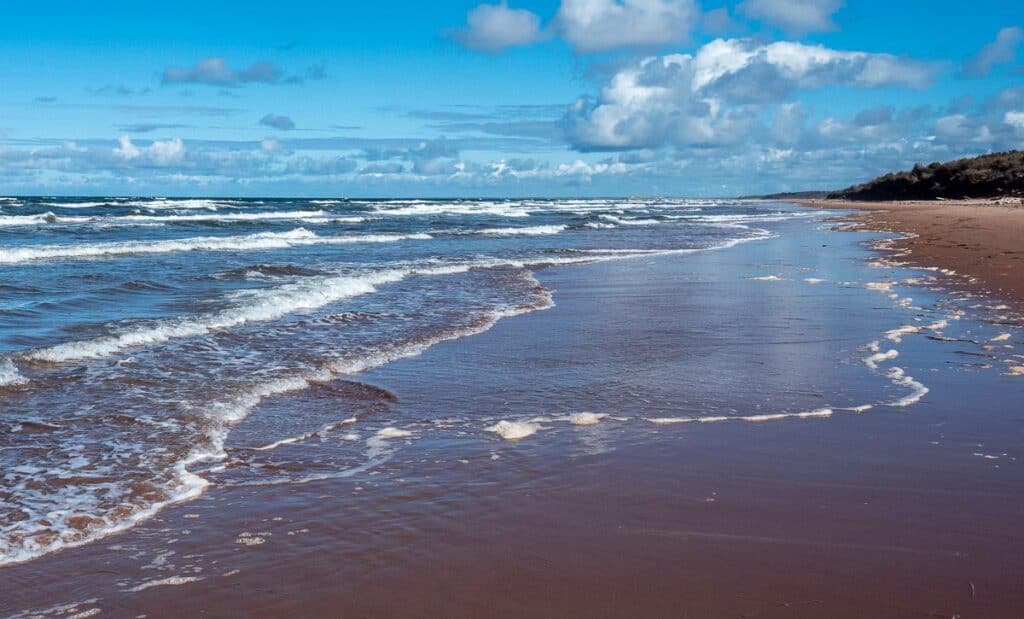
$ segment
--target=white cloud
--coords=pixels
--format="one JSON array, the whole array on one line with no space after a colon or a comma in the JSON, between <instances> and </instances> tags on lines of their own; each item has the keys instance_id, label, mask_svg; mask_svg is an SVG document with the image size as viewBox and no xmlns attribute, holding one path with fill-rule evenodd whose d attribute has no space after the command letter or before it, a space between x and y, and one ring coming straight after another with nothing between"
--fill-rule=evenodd
<instances>
[{"instance_id":1,"label":"white cloud","mask_svg":"<svg viewBox=\"0 0 1024 619\"><path fill-rule=\"evenodd\" d=\"M148 147L140 148L134 145L128 135L118 137L118 147L112 150L115 156L126 161L143 161L158 165L168 165L181 161L185 154L185 147L183 142L179 137L164 141L154 141Z\"/></svg>"},{"instance_id":2,"label":"white cloud","mask_svg":"<svg viewBox=\"0 0 1024 619\"><path fill-rule=\"evenodd\" d=\"M733 141L752 124L752 114L744 105L783 102L797 90L831 86L866 88L885 86L923 87L937 70L934 66L889 55L839 51L791 42L778 42L765 45L746 39L718 40L701 47L695 55L683 54L650 57L619 70L604 88L596 102L579 100L569 112L572 139L577 147L585 149L654 147L665 144L711 144Z\"/></svg>"},{"instance_id":3,"label":"white cloud","mask_svg":"<svg viewBox=\"0 0 1024 619\"><path fill-rule=\"evenodd\" d=\"M159 165L166 165L180 160L184 157L185 149L183 142L180 138L172 138L174 139L163 141L154 141L147 150L147 151L153 162Z\"/></svg>"},{"instance_id":4,"label":"white cloud","mask_svg":"<svg viewBox=\"0 0 1024 619\"><path fill-rule=\"evenodd\" d=\"M1020 130L1024 130L1024 111L1007 111L1004 116L1004 122L1008 125Z\"/></svg>"},{"instance_id":5,"label":"white cloud","mask_svg":"<svg viewBox=\"0 0 1024 619\"><path fill-rule=\"evenodd\" d=\"M961 145L967 143L984 144L991 143L993 138L992 131L984 119L973 117L963 114L955 114L942 117L936 121L934 129L934 137L938 142Z\"/></svg>"},{"instance_id":6,"label":"white cloud","mask_svg":"<svg viewBox=\"0 0 1024 619\"><path fill-rule=\"evenodd\" d=\"M789 32L797 34L835 30L836 28L831 16L843 6L843 0L745 0L739 8L749 18L769 23L780 27Z\"/></svg>"},{"instance_id":7,"label":"white cloud","mask_svg":"<svg viewBox=\"0 0 1024 619\"><path fill-rule=\"evenodd\" d=\"M967 59L963 62L962 74L967 77L982 77L990 74L994 67L1000 64L1013 62L1017 54L1017 49L1024 39L1024 30L1018 27L1009 27L1001 29L998 33L995 40L983 47L981 51L975 56Z\"/></svg>"},{"instance_id":8,"label":"white cloud","mask_svg":"<svg viewBox=\"0 0 1024 619\"><path fill-rule=\"evenodd\" d=\"M604 51L625 47L647 47L686 42L692 29L700 18L700 10L694 0L563 0L555 20L558 29L564 38L578 51L586 53Z\"/></svg>"},{"instance_id":9,"label":"white cloud","mask_svg":"<svg viewBox=\"0 0 1024 619\"><path fill-rule=\"evenodd\" d=\"M497 52L513 46L525 46L540 40L541 36L540 18L535 14L527 10L510 8L505 1L495 5L481 4L467 13L467 27L450 32L450 36L467 47L478 51Z\"/></svg>"},{"instance_id":10,"label":"white cloud","mask_svg":"<svg viewBox=\"0 0 1024 619\"><path fill-rule=\"evenodd\" d=\"M119 146L114 149L114 154L126 160L130 160L138 158L141 154L141 152L138 148L134 146L129 136L123 135L118 138Z\"/></svg>"}]
</instances>

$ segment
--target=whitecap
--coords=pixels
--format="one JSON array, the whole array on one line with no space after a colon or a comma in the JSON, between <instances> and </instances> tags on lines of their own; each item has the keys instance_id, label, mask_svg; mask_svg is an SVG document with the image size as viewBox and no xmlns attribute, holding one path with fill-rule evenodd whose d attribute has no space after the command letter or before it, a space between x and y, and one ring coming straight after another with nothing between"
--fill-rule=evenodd
<instances>
[{"instance_id":1,"label":"whitecap","mask_svg":"<svg viewBox=\"0 0 1024 619\"><path fill-rule=\"evenodd\" d=\"M88 244L52 245L9 247L0 249L0 263L21 263L52 259L87 258L128 255L169 253L189 251L241 251L283 249L297 246L396 242L406 240L425 240L433 238L425 233L399 235L389 234L339 236L321 237L304 228L299 228L286 232L265 232L242 236L195 237L169 240L113 242Z\"/></svg>"},{"instance_id":2,"label":"whitecap","mask_svg":"<svg viewBox=\"0 0 1024 619\"><path fill-rule=\"evenodd\" d=\"M23 376L13 362L9 359L0 359L0 388L12 386L19 386L27 384L29 380Z\"/></svg>"},{"instance_id":3,"label":"whitecap","mask_svg":"<svg viewBox=\"0 0 1024 619\"><path fill-rule=\"evenodd\" d=\"M599 423L604 419L608 417L609 414L588 412L581 412L577 413L574 413L568 416L568 420L571 425L584 426L593 425Z\"/></svg>"}]
</instances>

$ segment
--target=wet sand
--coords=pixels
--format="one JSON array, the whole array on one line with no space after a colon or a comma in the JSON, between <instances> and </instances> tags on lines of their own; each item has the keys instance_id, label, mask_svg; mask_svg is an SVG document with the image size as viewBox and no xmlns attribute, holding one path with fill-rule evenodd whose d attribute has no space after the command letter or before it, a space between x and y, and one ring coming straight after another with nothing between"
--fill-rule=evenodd
<instances>
[{"instance_id":1,"label":"wet sand","mask_svg":"<svg viewBox=\"0 0 1024 619\"><path fill-rule=\"evenodd\" d=\"M914 264L945 268L978 280L976 288L983 292L1015 301L1018 306L1024 305L1024 207L1019 200L1008 199L1002 202L990 200L867 202L832 200L809 200L797 202L819 208L834 209L857 209L853 219L870 229L910 233L915 237L898 241L893 248L898 251L909 250L908 260Z\"/></svg>"},{"instance_id":2,"label":"wet sand","mask_svg":"<svg viewBox=\"0 0 1024 619\"><path fill-rule=\"evenodd\" d=\"M829 232L813 221L787 224L776 239L739 246L733 251L541 270L539 282L555 291L555 308L499 322L492 330L359 375L361 401L344 385L281 396L255 411L231 436L231 453L265 443L259 423L279 411L300 419L322 409L362 419L352 429L364 438L393 425L409 435L387 439L391 457L353 475L277 485L213 485L200 499L172 507L128 532L0 570L0 615L132 617L671 617L844 618L963 617L1010 618L1024 615L1023 501L1024 379L1004 376L999 364L1016 350L981 346L1008 328L971 315L951 322L942 341L920 332L891 343L881 334L901 324L924 324L957 311L941 281L926 289L902 283L917 270L868 267L872 253L861 245L879 235ZM899 364L932 390L911 407L884 406L907 391L863 366L864 344L879 339L900 349ZM766 422L653 424L649 418L760 414L813 409L836 406L832 417ZM269 452L281 471L309 467L342 438L338 434ZM479 430L497 419L530 418L545 415L536 434L515 442ZM593 426L573 426L555 418L585 409L613 415ZM879 281L914 299L914 308L902 306L867 285ZM838 409L868 402L876 408L860 414ZM1002 347L1022 340L1017 329Z\"/></svg>"}]
</instances>

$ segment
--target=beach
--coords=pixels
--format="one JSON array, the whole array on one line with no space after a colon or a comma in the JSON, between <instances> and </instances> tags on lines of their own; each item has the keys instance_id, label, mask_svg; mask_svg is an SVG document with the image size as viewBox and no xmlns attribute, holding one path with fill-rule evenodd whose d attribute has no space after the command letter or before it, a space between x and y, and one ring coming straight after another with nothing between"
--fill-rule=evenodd
<instances>
[{"instance_id":1,"label":"beach","mask_svg":"<svg viewBox=\"0 0 1024 619\"><path fill-rule=\"evenodd\" d=\"M1002 200L961 200L874 202L827 200L811 200L799 202L816 208L856 210L851 220L869 229L904 233L907 237L898 240L891 246L894 251L907 253L900 258L914 264L939 267L961 273L973 279L972 286L980 292L1009 300L1020 308L1024 299L1024 207L1019 199L1010 198Z\"/></svg>"},{"instance_id":2,"label":"beach","mask_svg":"<svg viewBox=\"0 0 1024 619\"><path fill-rule=\"evenodd\" d=\"M759 203L673 207L633 206L638 212L572 215L617 229L548 222L546 211L504 219L500 228L569 225L608 249L612 238L628 238L630 251L569 263L535 261L527 276L514 265L456 275L435 292L399 280L309 315L224 327L200 336L172 334L145 349L133 344L104 361L65 362L54 370L16 360L31 381L54 377L73 384L81 372L160 393L157 381L182 380L164 366L153 377L142 371L150 348L156 362L218 359L222 351L242 351L262 364L273 349L279 373L310 362L312 338L359 337L376 357L289 388L263 388L223 436L223 456L186 465L200 488L121 530L0 567L0 616L321 616L382 617L1017 617L1024 611L1024 540L1016 533L1024 511L1020 445L1024 436L1021 331L1006 298L975 296L941 265L897 265L873 247L895 237L826 221L838 213ZM393 339L415 326L414 339L375 344L381 333L365 325L414 301ZM509 238L487 251L520 252L524 243L565 243L562 232ZM5 394L5 415L25 417L35 395L28 389ZM710 232L730 233L699 251L679 251L680 243ZM291 264L293 286L312 263L268 255L277 270ZM487 314L449 316L451 298L480 304ZM440 331L415 323L432 303L445 320ZM205 395L217 412L239 403L224 389ZM260 257L259 290L278 273ZM218 371L251 368L234 352ZM422 241L384 243L388 255ZM415 226L374 234L416 235ZM487 206L506 215L523 205ZM574 211L616 208L574 204Z\"/></svg>"}]
</instances>

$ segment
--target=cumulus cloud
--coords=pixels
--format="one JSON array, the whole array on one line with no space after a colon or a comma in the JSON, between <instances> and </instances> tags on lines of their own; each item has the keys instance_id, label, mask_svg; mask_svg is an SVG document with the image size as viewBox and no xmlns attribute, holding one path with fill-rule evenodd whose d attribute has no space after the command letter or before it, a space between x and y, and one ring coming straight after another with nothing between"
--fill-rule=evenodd
<instances>
[{"instance_id":1,"label":"cumulus cloud","mask_svg":"<svg viewBox=\"0 0 1024 619\"><path fill-rule=\"evenodd\" d=\"M112 151L115 156L126 161L136 160L157 165L164 166L176 163L182 160L185 154L185 147L183 141L179 138L163 141L153 141L149 146L141 148L133 144L130 136L124 135L118 139L118 146Z\"/></svg>"},{"instance_id":2,"label":"cumulus cloud","mask_svg":"<svg viewBox=\"0 0 1024 619\"><path fill-rule=\"evenodd\" d=\"M498 52L510 47L529 45L541 39L541 22L540 17L528 10L510 8L505 1L498 4L482 4L469 11L467 15L467 27L449 31L450 37L473 50L489 52Z\"/></svg>"},{"instance_id":3,"label":"cumulus cloud","mask_svg":"<svg viewBox=\"0 0 1024 619\"><path fill-rule=\"evenodd\" d=\"M574 145L583 150L600 149L650 148L667 144L716 144L733 141L756 122L756 114L748 106L783 102L796 91L827 86L870 88L883 86L922 87L929 82L937 67L885 54L840 51L792 42L778 42L765 45L747 39L719 40L701 47L695 55L679 54L649 57L619 70L609 81L596 100L582 98L572 106L566 119Z\"/></svg>"},{"instance_id":4,"label":"cumulus cloud","mask_svg":"<svg viewBox=\"0 0 1024 619\"><path fill-rule=\"evenodd\" d=\"M1004 114L1004 123L1018 130L1024 131L1024 111L1009 111Z\"/></svg>"},{"instance_id":5,"label":"cumulus cloud","mask_svg":"<svg viewBox=\"0 0 1024 619\"><path fill-rule=\"evenodd\" d=\"M260 119L259 124L279 130L291 130L295 129L295 124L293 120L287 116L281 115L268 114Z\"/></svg>"},{"instance_id":6,"label":"cumulus cloud","mask_svg":"<svg viewBox=\"0 0 1024 619\"><path fill-rule=\"evenodd\" d=\"M193 67L169 67L164 70L162 80L164 84L191 83L213 85L223 87L236 87L249 83L260 83L271 84L279 82L283 75L283 71L271 62L265 61L256 63L244 69L238 71L231 69L226 59L219 57L211 57L200 60Z\"/></svg>"},{"instance_id":7,"label":"cumulus cloud","mask_svg":"<svg viewBox=\"0 0 1024 619\"><path fill-rule=\"evenodd\" d=\"M752 19L772 24L794 34L836 30L832 17L843 5L843 0L746 0L738 6L742 13Z\"/></svg>"},{"instance_id":8,"label":"cumulus cloud","mask_svg":"<svg viewBox=\"0 0 1024 619\"><path fill-rule=\"evenodd\" d=\"M994 41L984 46L978 54L964 61L961 73L965 77L982 77L990 74L997 65L1014 62L1017 54L1017 50L1024 38L1024 30L1018 27L1008 27L1000 30Z\"/></svg>"},{"instance_id":9,"label":"cumulus cloud","mask_svg":"<svg viewBox=\"0 0 1024 619\"><path fill-rule=\"evenodd\" d=\"M692 29L700 18L700 10L694 0L563 0L555 19L555 24L562 37L578 51L585 53L599 52L626 47L649 47L686 42Z\"/></svg>"}]
</instances>

